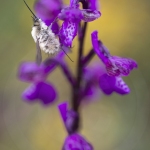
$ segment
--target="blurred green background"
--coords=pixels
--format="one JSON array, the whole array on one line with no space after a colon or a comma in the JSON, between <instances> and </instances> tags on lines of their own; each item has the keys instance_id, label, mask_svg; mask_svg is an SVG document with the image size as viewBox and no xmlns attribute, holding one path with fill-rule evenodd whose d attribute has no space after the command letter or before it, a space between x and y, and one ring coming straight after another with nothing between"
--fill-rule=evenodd
<instances>
[{"instance_id":1,"label":"blurred green background","mask_svg":"<svg viewBox=\"0 0 150 150\"><path fill-rule=\"evenodd\" d=\"M99 98L99 100L89 105L83 106L81 111L82 119L82 127L81 132L94 146L96 150L150 150L150 77L150 54L149 50L150 44L150 0L126 0L122 1L118 0L101 0L100 3L101 4L100 9L102 13L101 18L89 24L85 44L85 55L91 46L90 33L94 30L98 30L100 38L103 42L110 50L113 55L117 55L125 57L130 57L134 59L138 62L139 68L131 72L130 76L124 78L131 89L131 93L126 96L122 96L115 94L109 97L105 96ZM32 25L31 15L24 4L22 0L8 1L1 1L0 10L0 96L0 150L60 150L64 139L67 135L57 109L57 105L60 101L69 100L71 93L70 86L58 67L50 76L49 79L55 86L58 90L59 94L59 101L53 105L45 108L38 103L31 105L21 100L20 96L22 92L29 84L19 81L16 76L18 64L23 61L34 61L35 57L35 44L30 34ZM76 62L72 63L67 57L66 59L72 71L75 72L77 53L77 44L75 39L74 44L73 53L69 56ZM29 5L33 6L34 0L26 0ZM95 56L93 62L99 59ZM43 54L45 58L47 56ZM67 5L68 1L65 2Z\"/></svg>"}]
</instances>

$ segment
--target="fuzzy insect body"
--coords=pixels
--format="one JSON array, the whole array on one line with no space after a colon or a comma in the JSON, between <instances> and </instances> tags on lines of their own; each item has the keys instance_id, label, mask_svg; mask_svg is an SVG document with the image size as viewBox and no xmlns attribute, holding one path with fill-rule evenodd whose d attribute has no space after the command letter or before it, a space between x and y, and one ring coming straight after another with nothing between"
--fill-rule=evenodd
<instances>
[{"instance_id":1,"label":"fuzzy insect body","mask_svg":"<svg viewBox=\"0 0 150 150\"><path fill-rule=\"evenodd\" d=\"M39 45L41 49L42 50L46 53L50 54L54 54L60 51L60 44L59 40L53 32L52 33L51 26L50 27L46 26L44 22L40 19L34 19L34 24L32 28L31 34L35 42L37 42L37 40L39 41Z\"/></svg>"},{"instance_id":2,"label":"fuzzy insect body","mask_svg":"<svg viewBox=\"0 0 150 150\"><path fill-rule=\"evenodd\" d=\"M72 62L73 62L67 54L63 49L61 46L60 42L56 35L52 32L51 28L53 23L48 27L43 21L34 14L28 5L25 0L23 0L25 4L29 10L33 15L34 16L30 16L34 19L33 20L34 23L32 29L31 34L35 42L41 50L42 50L46 53L51 54L55 54L57 53L62 49L64 52Z\"/></svg>"}]
</instances>

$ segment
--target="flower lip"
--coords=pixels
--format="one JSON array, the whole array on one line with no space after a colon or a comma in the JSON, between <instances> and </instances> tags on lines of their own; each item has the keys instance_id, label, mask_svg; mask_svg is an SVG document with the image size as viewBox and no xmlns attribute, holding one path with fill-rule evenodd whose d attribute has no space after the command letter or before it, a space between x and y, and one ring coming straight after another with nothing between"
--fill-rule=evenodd
<instances>
[{"instance_id":1,"label":"flower lip","mask_svg":"<svg viewBox=\"0 0 150 150\"><path fill-rule=\"evenodd\" d=\"M57 96L56 92L52 85L48 83L44 82L38 82L40 83L32 84L23 92L22 97L25 100L29 102L32 102L38 99L45 105L47 105L55 101L55 100Z\"/></svg>"},{"instance_id":2,"label":"flower lip","mask_svg":"<svg viewBox=\"0 0 150 150\"><path fill-rule=\"evenodd\" d=\"M105 73L106 74L101 75L99 79L99 85L102 91L107 95L109 95L113 93L114 92L115 92L122 95L129 94L130 90L128 86L123 80L121 77L119 77L109 76L109 75Z\"/></svg>"}]
</instances>

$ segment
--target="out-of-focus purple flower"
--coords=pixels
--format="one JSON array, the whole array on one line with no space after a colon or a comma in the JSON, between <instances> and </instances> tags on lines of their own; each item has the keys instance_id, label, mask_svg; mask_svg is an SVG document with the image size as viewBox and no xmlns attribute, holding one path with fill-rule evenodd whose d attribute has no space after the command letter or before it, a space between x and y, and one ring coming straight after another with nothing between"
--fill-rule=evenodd
<instances>
[{"instance_id":1,"label":"out-of-focus purple flower","mask_svg":"<svg viewBox=\"0 0 150 150\"><path fill-rule=\"evenodd\" d=\"M96 31L94 31L91 35L93 47L95 52L105 65L106 66L107 74L111 76L121 76L119 75L125 76L129 75L130 71L134 69L135 68L137 68L137 63L133 60L129 58L123 58L116 56L111 56L109 52L105 46L99 41L98 40L98 34L97 36L98 32Z\"/></svg>"},{"instance_id":2,"label":"out-of-focus purple flower","mask_svg":"<svg viewBox=\"0 0 150 150\"><path fill-rule=\"evenodd\" d=\"M99 85L101 89L104 93L108 95L112 94L112 92L115 92L122 95L127 94L131 91L130 90L128 86L123 80L121 77L118 77L110 76L105 73L106 74L101 75L99 79Z\"/></svg>"},{"instance_id":3,"label":"out-of-focus purple flower","mask_svg":"<svg viewBox=\"0 0 150 150\"><path fill-rule=\"evenodd\" d=\"M63 121L69 134L71 134L77 131L78 127L79 116L78 115L75 111L71 110L68 109L68 103L66 102L64 102L60 104L59 103L58 108L59 110Z\"/></svg>"},{"instance_id":4,"label":"out-of-focus purple flower","mask_svg":"<svg viewBox=\"0 0 150 150\"><path fill-rule=\"evenodd\" d=\"M31 86L30 86L24 91L22 95L23 99L24 99L31 102L36 100L39 99L42 103L46 105L46 104L50 104L52 102L56 99L56 92L52 85L46 82L45 81L46 75L44 71L45 71L45 68L41 66L39 66L35 63L31 62L25 62L21 64L18 71L18 75L19 79L23 81L30 82L32 83Z\"/></svg>"},{"instance_id":5,"label":"out-of-focus purple flower","mask_svg":"<svg viewBox=\"0 0 150 150\"><path fill-rule=\"evenodd\" d=\"M97 10L85 9L80 10L79 7L80 6L76 3L79 1L71 1L70 4L70 6L63 9L62 10L60 14L59 12L58 18L64 21L60 30L59 34L60 42L64 45L70 47L72 46L72 42L76 35L77 35L78 27L79 22L82 20L86 22L90 22L100 17L101 13L98 11Z\"/></svg>"},{"instance_id":6,"label":"out-of-focus purple flower","mask_svg":"<svg viewBox=\"0 0 150 150\"><path fill-rule=\"evenodd\" d=\"M31 102L36 100L39 99L42 103L46 105L49 104L55 100L57 96L56 92L53 86L49 83L45 81L48 74L52 72L56 67L57 65L59 65L54 62L49 62L51 63L43 62L39 67L36 63L32 62L23 62L20 66L18 70L18 78L22 81L28 82L32 83L31 86L30 86L23 92L22 97L27 101L31 101ZM59 60L59 61L64 57L65 53L62 51L60 51L56 57L53 59Z\"/></svg>"},{"instance_id":7,"label":"out-of-focus purple flower","mask_svg":"<svg viewBox=\"0 0 150 150\"><path fill-rule=\"evenodd\" d=\"M35 3L34 8L38 17L41 18L42 22L43 20L48 27L55 19L60 12L63 7L63 5L62 0L37 0ZM59 29L59 27L57 23L56 22L52 25L52 29L54 33L58 33Z\"/></svg>"},{"instance_id":8,"label":"out-of-focus purple flower","mask_svg":"<svg viewBox=\"0 0 150 150\"><path fill-rule=\"evenodd\" d=\"M88 142L87 141L84 137L77 133L75 133L70 135L65 139L65 140L62 150L93 150L94 149L92 145Z\"/></svg>"}]
</instances>

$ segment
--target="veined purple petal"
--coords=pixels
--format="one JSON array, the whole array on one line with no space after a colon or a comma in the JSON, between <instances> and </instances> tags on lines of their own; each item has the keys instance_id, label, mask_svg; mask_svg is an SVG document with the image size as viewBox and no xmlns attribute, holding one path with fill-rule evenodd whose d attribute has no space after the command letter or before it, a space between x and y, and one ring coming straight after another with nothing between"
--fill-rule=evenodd
<instances>
[{"instance_id":1,"label":"veined purple petal","mask_svg":"<svg viewBox=\"0 0 150 150\"><path fill-rule=\"evenodd\" d=\"M53 86L47 83L43 82L38 82L40 83L33 84L26 89L23 93L22 95L23 99L25 99L27 101L31 102L37 100L35 99L39 99L44 105L47 105L53 102L54 102L54 101L56 98L56 92L53 87Z\"/></svg>"},{"instance_id":2,"label":"veined purple petal","mask_svg":"<svg viewBox=\"0 0 150 150\"><path fill-rule=\"evenodd\" d=\"M111 92L115 92L122 95L127 94L131 91L130 90L126 83L125 83L121 77L117 77L106 75L108 74L104 74L100 76L99 83L101 90L107 95L109 95L113 93Z\"/></svg>"},{"instance_id":3,"label":"veined purple petal","mask_svg":"<svg viewBox=\"0 0 150 150\"><path fill-rule=\"evenodd\" d=\"M87 143L86 139L79 134L78 133L74 133L74 134L69 135L65 140L62 150L93 150L94 149L92 145L88 142Z\"/></svg>"},{"instance_id":4,"label":"veined purple petal","mask_svg":"<svg viewBox=\"0 0 150 150\"><path fill-rule=\"evenodd\" d=\"M44 71L42 67L37 65L36 63L32 62L23 62L19 67L18 72L18 76L20 80L28 82L37 82L41 81L45 79L45 76Z\"/></svg>"},{"instance_id":5,"label":"veined purple petal","mask_svg":"<svg viewBox=\"0 0 150 150\"><path fill-rule=\"evenodd\" d=\"M95 20L99 18L101 15L101 13L99 11L90 9L83 9L81 10L82 14L82 20L86 22L90 22Z\"/></svg>"},{"instance_id":6,"label":"veined purple petal","mask_svg":"<svg viewBox=\"0 0 150 150\"><path fill-rule=\"evenodd\" d=\"M77 34L78 26L78 22L64 21L60 30L59 35L60 40L61 44L65 45L63 46L71 47L72 46L72 42L74 38Z\"/></svg>"},{"instance_id":7,"label":"veined purple petal","mask_svg":"<svg viewBox=\"0 0 150 150\"><path fill-rule=\"evenodd\" d=\"M137 68L137 63L133 60L129 58L123 58L115 56L112 56L105 62L106 68L108 75L113 76L118 76L120 75L125 76L129 75L130 71L134 69L135 68Z\"/></svg>"}]
</instances>

